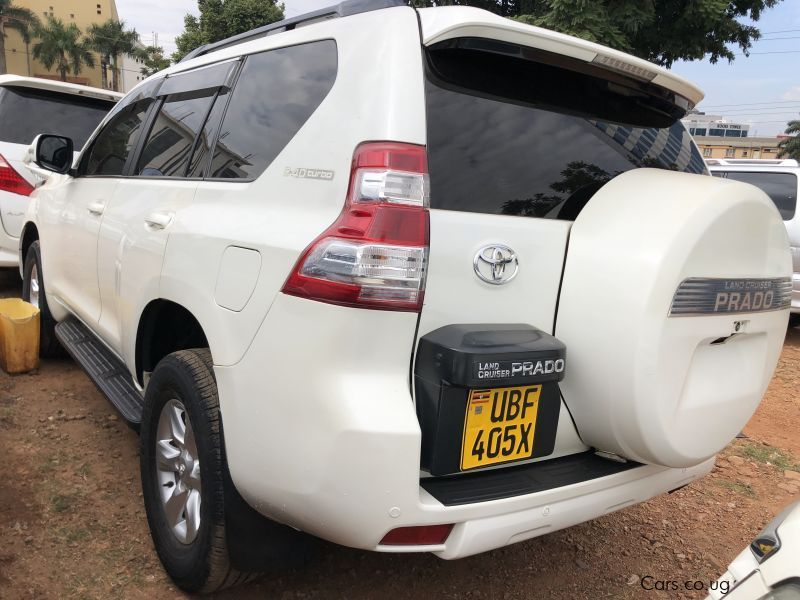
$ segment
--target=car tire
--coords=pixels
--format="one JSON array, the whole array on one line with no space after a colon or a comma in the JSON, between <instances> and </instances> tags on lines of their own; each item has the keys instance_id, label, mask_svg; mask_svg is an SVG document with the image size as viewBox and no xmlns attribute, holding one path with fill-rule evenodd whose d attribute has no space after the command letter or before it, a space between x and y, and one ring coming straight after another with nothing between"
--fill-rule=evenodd
<instances>
[{"instance_id":1,"label":"car tire","mask_svg":"<svg viewBox=\"0 0 800 600\"><path fill-rule=\"evenodd\" d=\"M209 593L256 578L259 573L243 573L232 568L226 538L224 481L226 466L216 383L209 349L191 349L170 354L158 363L148 383L140 431L140 466L143 495L148 522L156 551L167 573L180 588L188 592ZM184 423L173 421L176 417Z\"/></svg>"},{"instance_id":2,"label":"car tire","mask_svg":"<svg viewBox=\"0 0 800 600\"><path fill-rule=\"evenodd\" d=\"M790 313L789 323L789 327L792 328L800 326L800 313L792 313L791 315Z\"/></svg>"},{"instance_id":3,"label":"car tire","mask_svg":"<svg viewBox=\"0 0 800 600\"><path fill-rule=\"evenodd\" d=\"M40 311L40 346L39 353L42 358L54 358L66 355L55 334L56 321L50 312L45 292L41 255L40 243L37 239L31 245L26 253L23 270L22 299L38 307Z\"/></svg>"}]
</instances>

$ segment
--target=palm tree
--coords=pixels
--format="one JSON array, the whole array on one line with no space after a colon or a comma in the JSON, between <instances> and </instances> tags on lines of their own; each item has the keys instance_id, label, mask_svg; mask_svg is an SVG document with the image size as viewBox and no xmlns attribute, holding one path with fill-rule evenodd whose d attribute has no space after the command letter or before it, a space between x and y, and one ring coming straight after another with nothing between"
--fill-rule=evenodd
<instances>
[{"instance_id":1,"label":"palm tree","mask_svg":"<svg viewBox=\"0 0 800 600\"><path fill-rule=\"evenodd\" d=\"M39 19L30 9L17 6L12 4L11 0L0 0L0 75L7 73L7 68L5 54L5 28L11 28L16 29L20 34L26 44L30 42L30 28L39 24Z\"/></svg>"},{"instance_id":2,"label":"palm tree","mask_svg":"<svg viewBox=\"0 0 800 600\"><path fill-rule=\"evenodd\" d=\"M77 76L82 70L83 66L94 67L94 59L85 40L81 39L82 33L75 23L64 24L63 20L50 16L46 25L39 25L33 28L34 37L40 39L33 47L32 51L33 57L40 61L49 71L54 65L60 75L61 81L66 81L68 72Z\"/></svg>"},{"instance_id":3,"label":"palm tree","mask_svg":"<svg viewBox=\"0 0 800 600\"><path fill-rule=\"evenodd\" d=\"M100 54L102 70L102 84L104 88L108 88L107 68L111 65L112 75L112 87L113 91L119 91L119 73L118 60L120 55L126 55L137 58L137 47L138 35L135 30L126 30L124 22L111 19L100 25L95 24L91 25L88 31L89 42L91 47Z\"/></svg>"},{"instance_id":4,"label":"palm tree","mask_svg":"<svg viewBox=\"0 0 800 600\"><path fill-rule=\"evenodd\" d=\"M800 120L793 120L788 123L785 133L791 137L785 138L779 142L779 157L792 158L800 161Z\"/></svg>"}]
</instances>

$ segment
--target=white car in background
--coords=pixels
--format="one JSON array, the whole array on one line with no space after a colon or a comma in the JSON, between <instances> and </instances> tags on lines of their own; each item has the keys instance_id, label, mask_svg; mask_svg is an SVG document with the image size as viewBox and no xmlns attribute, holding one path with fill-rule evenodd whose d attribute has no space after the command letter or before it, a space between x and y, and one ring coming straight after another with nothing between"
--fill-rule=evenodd
<instances>
[{"instance_id":1,"label":"white car in background","mask_svg":"<svg viewBox=\"0 0 800 600\"><path fill-rule=\"evenodd\" d=\"M774 202L780 213L787 230L793 258L793 290L791 304L792 324L800 324L800 209L798 209L798 197L800 193L800 165L796 159L707 159L706 162L712 175L723 178L752 184L764 191Z\"/></svg>"},{"instance_id":2,"label":"white car in background","mask_svg":"<svg viewBox=\"0 0 800 600\"><path fill-rule=\"evenodd\" d=\"M36 184L36 176L22 162L25 153L33 139L41 132L55 132L71 138L78 151L106 114L123 95L118 93L80 85L45 79L10 75L0 75L0 222L0 267L14 267L18 265L18 253L19 237L30 195Z\"/></svg>"},{"instance_id":3,"label":"white car in background","mask_svg":"<svg viewBox=\"0 0 800 600\"><path fill-rule=\"evenodd\" d=\"M712 590L707 600L719 600L723 598L727 600L800 600L800 502L796 502L786 508L762 530L750 545L737 556L720 579L716 589ZM720 590L729 590L726 594Z\"/></svg>"}]
</instances>

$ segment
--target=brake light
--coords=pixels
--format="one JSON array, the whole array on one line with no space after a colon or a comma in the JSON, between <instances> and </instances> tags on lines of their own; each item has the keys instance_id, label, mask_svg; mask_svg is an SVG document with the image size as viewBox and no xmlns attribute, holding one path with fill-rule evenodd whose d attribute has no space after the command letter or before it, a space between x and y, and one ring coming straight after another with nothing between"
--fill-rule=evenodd
<instances>
[{"instance_id":1,"label":"brake light","mask_svg":"<svg viewBox=\"0 0 800 600\"><path fill-rule=\"evenodd\" d=\"M31 194L34 188L30 183L17 173L4 157L0 154L0 191L5 191L27 196Z\"/></svg>"},{"instance_id":2,"label":"brake light","mask_svg":"<svg viewBox=\"0 0 800 600\"><path fill-rule=\"evenodd\" d=\"M454 526L453 524L443 524L439 525L435 525L402 527L394 529L387 533L381 541L380 545L439 545L444 543L449 536Z\"/></svg>"},{"instance_id":3,"label":"brake light","mask_svg":"<svg viewBox=\"0 0 800 600\"><path fill-rule=\"evenodd\" d=\"M339 305L386 310L421 311L427 264L429 232L427 155L424 146L392 142L370 142L359 145L354 152L347 200L337 220L305 249L281 290L287 294Z\"/></svg>"}]
</instances>

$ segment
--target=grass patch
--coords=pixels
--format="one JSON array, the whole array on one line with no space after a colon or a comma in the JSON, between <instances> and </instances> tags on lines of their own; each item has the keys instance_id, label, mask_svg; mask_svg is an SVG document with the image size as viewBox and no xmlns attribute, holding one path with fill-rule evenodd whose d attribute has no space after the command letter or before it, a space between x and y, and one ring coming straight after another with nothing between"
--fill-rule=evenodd
<instances>
[{"instance_id":1,"label":"grass patch","mask_svg":"<svg viewBox=\"0 0 800 600\"><path fill-rule=\"evenodd\" d=\"M69 511L71 509L77 498L73 495L55 494L50 497L50 506L54 513L61 513Z\"/></svg>"},{"instance_id":2,"label":"grass patch","mask_svg":"<svg viewBox=\"0 0 800 600\"><path fill-rule=\"evenodd\" d=\"M66 463L67 457L66 453L60 450L51 456L44 456L38 468L40 473L45 476L53 474Z\"/></svg>"},{"instance_id":3,"label":"grass patch","mask_svg":"<svg viewBox=\"0 0 800 600\"><path fill-rule=\"evenodd\" d=\"M9 407L4 407L0 409L0 428L12 428L15 424L15 418L11 408Z\"/></svg>"},{"instance_id":4,"label":"grass patch","mask_svg":"<svg viewBox=\"0 0 800 600\"><path fill-rule=\"evenodd\" d=\"M56 530L56 536L60 542L69 544L75 542L81 542L91 538L91 534L89 530L81 528L61 527Z\"/></svg>"},{"instance_id":5,"label":"grass patch","mask_svg":"<svg viewBox=\"0 0 800 600\"><path fill-rule=\"evenodd\" d=\"M744 496L755 499L757 495L754 489L748 484L726 480L715 480L716 484L722 487Z\"/></svg>"},{"instance_id":6,"label":"grass patch","mask_svg":"<svg viewBox=\"0 0 800 600\"><path fill-rule=\"evenodd\" d=\"M788 453L774 447L757 444L744 444L736 448L737 454L763 464L771 465L781 470L793 470L800 471L800 464Z\"/></svg>"}]
</instances>

